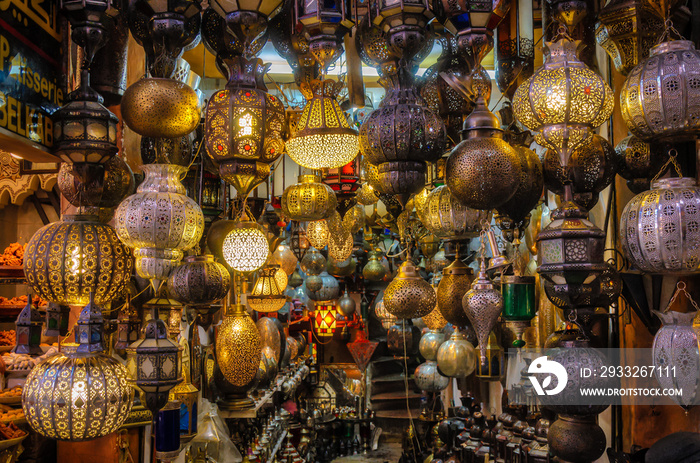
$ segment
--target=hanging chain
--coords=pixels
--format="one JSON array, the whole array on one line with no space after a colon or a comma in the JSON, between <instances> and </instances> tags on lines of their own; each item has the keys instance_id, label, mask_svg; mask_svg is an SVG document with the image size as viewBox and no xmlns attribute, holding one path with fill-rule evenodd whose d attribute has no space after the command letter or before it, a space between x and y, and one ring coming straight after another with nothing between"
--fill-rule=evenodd
<instances>
[{"instance_id":1,"label":"hanging chain","mask_svg":"<svg viewBox=\"0 0 700 463\"><path fill-rule=\"evenodd\" d=\"M674 168L679 178L683 177L682 171L678 163L677 158L678 153L677 153L676 149L669 149L669 158L664 164L658 172L651 181L652 184L659 179L661 175L665 172L669 165L673 165Z\"/></svg>"},{"instance_id":2,"label":"hanging chain","mask_svg":"<svg viewBox=\"0 0 700 463\"><path fill-rule=\"evenodd\" d=\"M668 311L675 301L680 293L683 293L696 311L700 311L700 308L686 289L686 285L684 281L679 281L676 286L676 290L673 295L664 311L664 313Z\"/></svg>"}]
</instances>

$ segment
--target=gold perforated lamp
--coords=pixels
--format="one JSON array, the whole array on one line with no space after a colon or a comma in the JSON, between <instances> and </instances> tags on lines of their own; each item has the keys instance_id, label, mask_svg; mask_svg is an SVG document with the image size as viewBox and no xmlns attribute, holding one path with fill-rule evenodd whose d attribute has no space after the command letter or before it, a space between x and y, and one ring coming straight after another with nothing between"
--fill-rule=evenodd
<instances>
[{"instance_id":1,"label":"gold perforated lamp","mask_svg":"<svg viewBox=\"0 0 700 463\"><path fill-rule=\"evenodd\" d=\"M255 311L265 313L275 312L281 309L286 302L286 298L283 292L286 287L280 287L277 278L277 274L280 269L278 265L273 265L261 269L259 275L252 292L247 298L248 305ZM286 274L282 273L286 283Z\"/></svg>"},{"instance_id":2,"label":"gold perforated lamp","mask_svg":"<svg viewBox=\"0 0 700 463\"><path fill-rule=\"evenodd\" d=\"M298 164L311 169L334 168L343 166L355 158L359 151L358 132L349 125L345 115L337 101L337 96L343 84L330 80L319 81L315 80L311 84L301 83L301 90L308 101L300 117L295 135L285 143L288 155Z\"/></svg>"},{"instance_id":3,"label":"gold perforated lamp","mask_svg":"<svg viewBox=\"0 0 700 463\"><path fill-rule=\"evenodd\" d=\"M282 209L285 215L293 220L302 221L312 221L329 218L335 210L337 203L336 196L331 187L321 182L321 177L312 173L311 175L303 175L298 178L298 183L291 185L284 190L281 200Z\"/></svg>"},{"instance_id":4,"label":"gold perforated lamp","mask_svg":"<svg viewBox=\"0 0 700 463\"><path fill-rule=\"evenodd\" d=\"M224 240L222 251L225 261L233 270L245 273L252 272L263 266L267 260L270 253L268 242L262 227L252 221L244 214L241 220L236 223Z\"/></svg>"},{"instance_id":5,"label":"gold perforated lamp","mask_svg":"<svg viewBox=\"0 0 700 463\"><path fill-rule=\"evenodd\" d=\"M598 127L612 115L614 104L614 94L603 78L580 60L576 55L581 42L572 40L566 35L555 42L547 42L545 63L533 75L516 90L513 103L514 116L530 130L536 132L536 141L541 145L555 150L559 153L562 164L567 166L569 153L592 135L592 129Z\"/></svg>"}]
</instances>

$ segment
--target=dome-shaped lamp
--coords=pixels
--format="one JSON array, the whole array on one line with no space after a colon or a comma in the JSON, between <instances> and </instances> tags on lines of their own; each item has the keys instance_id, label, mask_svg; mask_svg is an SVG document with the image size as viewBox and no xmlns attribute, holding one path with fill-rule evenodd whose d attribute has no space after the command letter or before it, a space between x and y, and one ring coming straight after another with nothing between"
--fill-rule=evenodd
<instances>
[{"instance_id":1,"label":"dome-shaped lamp","mask_svg":"<svg viewBox=\"0 0 700 463\"><path fill-rule=\"evenodd\" d=\"M327 185L321 182L321 177L313 174L300 176L297 183L290 186L285 189L281 199L282 209L285 215L293 220L300 221L314 221L328 218L335 211L337 203L336 196L332 189Z\"/></svg>"},{"instance_id":2,"label":"dome-shaped lamp","mask_svg":"<svg viewBox=\"0 0 700 463\"><path fill-rule=\"evenodd\" d=\"M384 305L387 311L399 318L409 319L421 317L428 314L434 309L436 302L436 297L435 292L428 282L421 278L417 269L409 259L402 264L397 275L387 287L384 293Z\"/></svg>"},{"instance_id":3,"label":"dome-shaped lamp","mask_svg":"<svg viewBox=\"0 0 700 463\"><path fill-rule=\"evenodd\" d=\"M286 297L284 294L284 288L279 287L276 277L279 267L273 265L264 268L259 271L259 275L251 293L247 298L248 305L255 311L263 313L275 312L282 308L286 302Z\"/></svg>"}]
</instances>

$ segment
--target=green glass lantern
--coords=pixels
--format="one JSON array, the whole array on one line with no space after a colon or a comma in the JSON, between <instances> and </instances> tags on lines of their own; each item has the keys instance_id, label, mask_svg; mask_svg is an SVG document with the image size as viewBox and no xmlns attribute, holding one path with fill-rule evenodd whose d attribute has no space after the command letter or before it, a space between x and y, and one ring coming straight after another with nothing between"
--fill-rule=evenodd
<instances>
[{"instance_id":1,"label":"green glass lantern","mask_svg":"<svg viewBox=\"0 0 700 463\"><path fill-rule=\"evenodd\" d=\"M515 331L517 338L513 343L513 347L522 347L526 344L522 339L522 335L536 314L535 277L531 276L509 275L503 275L501 278L501 287L503 298L503 308L502 315L508 325Z\"/></svg>"}]
</instances>

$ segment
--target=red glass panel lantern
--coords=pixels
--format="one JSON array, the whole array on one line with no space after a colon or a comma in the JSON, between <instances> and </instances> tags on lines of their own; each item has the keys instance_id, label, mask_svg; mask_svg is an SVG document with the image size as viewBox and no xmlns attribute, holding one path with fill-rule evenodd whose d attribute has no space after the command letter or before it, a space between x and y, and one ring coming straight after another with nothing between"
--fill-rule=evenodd
<instances>
[{"instance_id":1,"label":"red glass panel lantern","mask_svg":"<svg viewBox=\"0 0 700 463\"><path fill-rule=\"evenodd\" d=\"M313 318L314 329L318 338L332 337L337 325L336 319L338 312L335 301L315 302L315 310Z\"/></svg>"}]
</instances>

